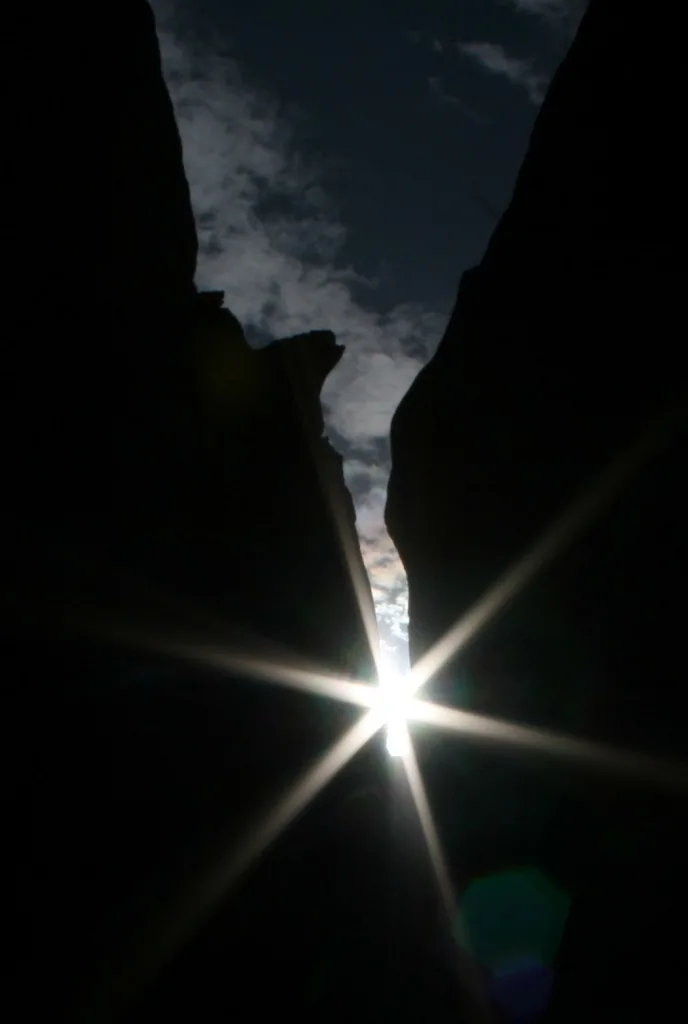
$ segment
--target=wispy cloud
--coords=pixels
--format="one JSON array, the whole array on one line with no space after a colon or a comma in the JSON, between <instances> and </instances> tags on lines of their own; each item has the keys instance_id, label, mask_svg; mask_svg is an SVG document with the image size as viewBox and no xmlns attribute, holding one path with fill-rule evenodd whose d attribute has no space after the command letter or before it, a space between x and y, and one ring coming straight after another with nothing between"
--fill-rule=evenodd
<instances>
[{"instance_id":1,"label":"wispy cloud","mask_svg":"<svg viewBox=\"0 0 688 1024\"><path fill-rule=\"evenodd\" d=\"M318 170L299 153L288 121L274 98L253 88L239 64L205 41L177 31L167 5L158 0L156 8L164 69L179 122L200 239L199 286L224 290L227 304L257 338L286 336L313 328L331 328L347 347L345 356L328 380L323 394L329 433L348 461L347 474L357 507L359 533L380 616L390 638L404 635L406 585L399 561L386 533L382 517L388 468L377 459L395 407L423 364L417 352L430 351L440 337L442 322L438 314L411 303L380 312L374 308L374 288L340 260L347 231L318 181Z\"/></svg>"},{"instance_id":2,"label":"wispy cloud","mask_svg":"<svg viewBox=\"0 0 688 1024\"><path fill-rule=\"evenodd\" d=\"M509 56L501 45L488 42L477 41L468 43L461 42L457 43L458 50L464 56L474 61L486 71L503 77L512 83L524 89L532 103L538 105L542 103L547 85L547 78L535 70L531 60Z\"/></svg>"},{"instance_id":3,"label":"wispy cloud","mask_svg":"<svg viewBox=\"0 0 688 1024\"><path fill-rule=\"evenodd\" d=\"M574 32L588 5L589 0L507 0L507 2L519 12L541 18L552 26L570 32Z\"/></svg>"},{"instance_id":4,"label":"wispy cloud","mask_svg":"<svg viewBox=\"0 0 688 1024\"><path fill-rule=\"evenodd\" d=\"M508 0L517 10L527 13L541 16L554 18L563 16L569 8L570 4L570 0Z\"/></svg>"},{"instance_id":5,"label":"wispy cloud","mask_svg":"<svg viewBox=\"0 0 688 1024\"><path fill-rule=\"evenodd\" d=\"M507 0L519 11L555 20L572 17L579 17L588 5L589 0Z\"/></svg>"},{"instance_id":6,"label":"wispy cloud","mask_svg":"<svg viewBox=\"0 0 688 1024\"><path fill-rule=\"evenodd\" d=\"M485 124L489 121L471 105L462 98L451 93L446 90L440 77L436 76L430 76L427 81L431 91L437 98L441 102L454 106L471 119L481 124Z\"/></svg>"},{"instance_id":7,"label":"wispy cloud","mask_svg":"<svg viewBox=\"0 0 688 1024\"><path fill-rule=\"evenodd\" d=\"M386 468L352 459L346 464L346 478L352 493L359 495L357 523L363 558L370 575L378 617L384 626L382 639L388 648L405 648L408 637L408 591L406 579L397 554L385 529L383 516L388 472Z\"/></svg>"},{"instance_id":8,"label":"wispy cloud","mask_svg":"<svg viewBox=\"0 0 688 1024\"><path fill-rule=\"evenodd\" d=\"M486 72L499 75L514 84L524 89L533 103L539 105L543 100L549 78L536 69L531 59L510 56L500 44L483 41L464 42L417 32L407 33L409 41L429 48L436 54L442 55L452 51L475 62ZM438 75L432 75L427 79L431 92L440 102L454 106L476 122L486 124L489 120L461 96L446 89L443 78ZM532 9L528 8L528 13L536 13L536 9L540 4L543 10L548 7L554 7L555 0L532 0ZM521 0L505 0L519 7ZM522 0L525 11L530 0Z\"/></svg>"}]
</instances>

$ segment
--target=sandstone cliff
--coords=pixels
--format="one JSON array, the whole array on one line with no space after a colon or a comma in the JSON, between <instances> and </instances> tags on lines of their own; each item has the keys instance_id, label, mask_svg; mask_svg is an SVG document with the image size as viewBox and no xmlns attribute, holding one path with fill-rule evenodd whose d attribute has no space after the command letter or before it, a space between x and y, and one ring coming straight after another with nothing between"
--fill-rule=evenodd
<instances>
[{"instance_id":1,"label":"sandstone cliff","mask_svg":"<svg viewBox=\"0 0 688 1024\"><path fill-rule=\"evenodd\" d=\"M682 251L686 165L677 129L683 69L671 40L666 53L647 55L647 16L615 0L593 0L542 105L512 198L479 265L463 274L451 320L434 357L414 382L394 416L387 523L409 574L412 653L416 658L429 649L637 440L653 436L651 447L618 492L577 537L476 639L443 666L428 690L459 706L668 757L686 756L685 693L680 671L685 601L682 596L688 562L683 485L688 377L679 331L686 254ZM476 874L516 864L537 864L572 894L573 910L557 970L560 978L548 1020L581 1020L601 1006L614 1006L614 1020L660 1017L671 1001L664 962L644 937L669 933L677 900L687 907L679 836L686 803L529 757L469 748L451 758L427 745L424 764L429 782L457 795L441 801L453 864L466 881ZM636 63L641 50L649 61L640 77ZM656 835L652 852L643 836Z\"/></svg>"},{"instance_id":2,"label":"sandstone cliff","mask_svg":"<svg viewBox=\"0 0 688 1024\"><path fill-rule=\"evenodd\" d=\"M97 983L112 958L134 948L143 928L222 843L230 851L287 787L354 720L355 710L257 680L231 663L214 670L204 663L209 649L365 678L373 668L359 602L373 615L340 458L324 437L319 390L342 351L327 330L252 350L219 294L198 294L194 281L198 246L178 131L162 74L153 16L143 1L100 7L90 23L65 10L17 27L16 39L29 39L44 93L39 117L32 98L17 89L17 192L6 216L12 273L5 281L5 304L20 315L6 359L4 416L7 526L3 546L3 680L6 697L8 771L3 782L10 799L15 885L24 895L15 926L31 925L32 944L17 973L26 1013L38 1012L38 975L56 1013L104 1021L113 994ZM209 1019L236 1000L262 1002L272 1015L283 1000L308 1007L311 981L298 972L303 961L318 963L320 930L336 917L347 922L373 880L355 869L357 852L335 835L340 805L360 788L361 762L344 776L336 796L295 829L293 847L263 868L208 939L172 973L141 1011L144 1019ZM53 266L37 287L29 261L39 233L50 240ZM197 646L198 661L164 655L168 644ZM332 892L324 877L340 868L349 882ZM379 770L374 750L366 757L367 777ZM354 594L352 571L364 585Z\"/></svg>"}]
</instances>

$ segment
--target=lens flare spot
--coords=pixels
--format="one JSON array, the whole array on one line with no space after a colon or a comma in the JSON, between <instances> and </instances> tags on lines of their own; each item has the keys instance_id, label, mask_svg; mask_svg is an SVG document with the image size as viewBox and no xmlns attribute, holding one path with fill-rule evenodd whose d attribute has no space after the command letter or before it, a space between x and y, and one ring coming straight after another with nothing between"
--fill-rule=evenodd
<instances>
[{"instance_id":1,"label":"lens flare spot","mask_svg":"<svg viewBox=\"0 0 688 1024\"><path fill-rule=\"evenodd\" d=\"M534 1021L544 1013L550 1001L554 982L554 976L551 968L539 961L536 957L526 955L511 959L500 966L493 974L490 988L495 1003L506 1013L510 1020L525 1022Z\"/></svg>"},{"instance_id":2,"label":"lens flare spot","mask_svg":"<svg viewBox=\"0 0 688 1024\"><path fill-rule=\"evenodd\" d=\"M551 965L555 960L563 935L571 903L570 896L552 880L535 867L522 867L474 880L464 894L461 901L462 922L468 936L471 950L478 961L491 970L497 971L507 962L522 961L524 956L544 965Z\"/></svg>"}]
</instances>

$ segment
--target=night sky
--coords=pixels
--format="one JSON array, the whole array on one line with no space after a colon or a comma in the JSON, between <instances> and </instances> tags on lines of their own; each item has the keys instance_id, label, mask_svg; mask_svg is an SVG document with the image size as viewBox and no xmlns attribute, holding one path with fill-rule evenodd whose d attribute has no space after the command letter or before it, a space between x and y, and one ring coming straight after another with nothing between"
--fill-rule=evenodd
<instances>
[{"instance_id":1,"label":"night sky","mask_svg":"<svg viewBox=\"0 0 688 1024\"><path fill-rule=\"evenodd\" d=\"M154 0L166 76L177 112L201 245L197 285L221 289L255 345L311 328L333 329L348 351L324 390L328 435L346 460L347 477L357 505L359 533L374 592L384 645L403 662L406 657L406 584L382 520L388 464L388 423L397 403L438 342L451 309L460 275L480 259L490 234L509 198L547 82L563 57L584 6L581 0L468 0L407 4L402 11L352 5L332 13L328 5L287 5L276 0Z\"/></svg>"}]
</instances>

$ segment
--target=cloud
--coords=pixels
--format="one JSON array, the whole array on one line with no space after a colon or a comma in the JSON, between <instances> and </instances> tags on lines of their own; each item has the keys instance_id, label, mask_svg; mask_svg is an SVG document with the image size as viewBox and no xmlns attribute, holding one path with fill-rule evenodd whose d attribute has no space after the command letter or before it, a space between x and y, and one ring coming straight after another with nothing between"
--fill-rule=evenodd
<instances>
[{"instance_id":1,"label":"cloud","mask_svg":"<svg viewBox=\"0 0 688 1024\"><path fill-rule=\"evenodd\" d=\"M441 77L437 75L431 75L426 79L431 93L437 102L454 107L475 122L481 124L486 124L490 121L471 104L464 99L447 90ZM409 31L404 34L408 41L415 45L427 46L436 56L442 56L449 50L453 49L453 42L449 38L418 31Z\"/></svg>"},{"instance_id":2,"label":"cloud","mask_svg":"<svg viewBox=\"0 0 688 1024\"><path fill-rule=\"evenodd\" d=\"M460 42L456 44L460 53L479 64L484 70L503 77L526 91L532 103L540 105L543 101L548 81L546 77L535 71L532 62L527 59L509 56L501 45L487 42L476 41L465 43Z\"/></svg>"},{"instance_id":3,"label":"cloud","mask_svg":"<svg viewBox=\"0 0 688 1024\"><path fill-rule=\"evenodd\" d=\"M373 468L370 476L366 478L365 464L354 463L347 465L347 480L353 494L357 495L358 529L363 559L370 576L376 608L381 627L381 639L387 648L406 648L408 637L408 591L405 575L397 554L385 529L383 518L387 479L387 471ZM360 482L365 482L364 490L359 491Z\"/></svg>"},{"instance_id":4,"label":"cloud","mask_svg":"<svg viewBox=\"0 0 688 1024\"><path fill-rule=\"evenodd\" d=\"M275 99L251 85L239 64L208 41L179 30L168 5L154 1L165 74L176 111L201 245L197 283L202 287L222 289L231 308L257 342L316 328L331 328L346 347L346 354L328 380L323 393L328 432L345 457L358 514L358 527L384 633L398 644L405 634L406 584L398 557L386 533L382 517L388 468L384 444L393 410L438 341L443 324L439 315L416 304L403 304L382 312L374 308L374 287L340 259L347 232L333 204L318 183L319 169L299 152L290 123Z\"/></svg>"},{"instance_id":5,"label":"cloud","mask_svg":"<svg viewBox=\"0 0 688 1024\"><path fill-rule=\"evenodd\" d=\"M432 93L442 102L455 106L459 109L467 116L478 123L485 124L489 121L471 105L461 98L453 94L446 91L441 79L437 76L430 76L428 79L428 84Z\"/></svg>"},{"instance_id":6,"label":"cloud","mask_svg":"<svg viewBox=\"0 0 688 1024\"><path fill-rule=\"evenodd\" d=\"M563 16L567 11L569 7L569 0L510 0L510 2L518 11L550 18L555 18Z\"/></svg>"},{"instance_id":7,"label":"cloud","mask_svg":"<svg viewBox=\"0 0 688 1024\"><path fill-rule=\"evenodd\" d=\"M520 12L542 17L551 21L558 21L573 18L580 18L588 4L588 0L509 0L511 4Z\"/></svg>"},{"instance_id":8,"label":"cloud","mask_svg":"<svg viewBox=\"0 0 688 1024\"><path fill-rule=\"evenodd\" d=\"M574 33L588 5L588 0L507 0L518 12L538 17L545 21L549 26L558 30L569 36Z\"/></svg>"}]
</instances>

